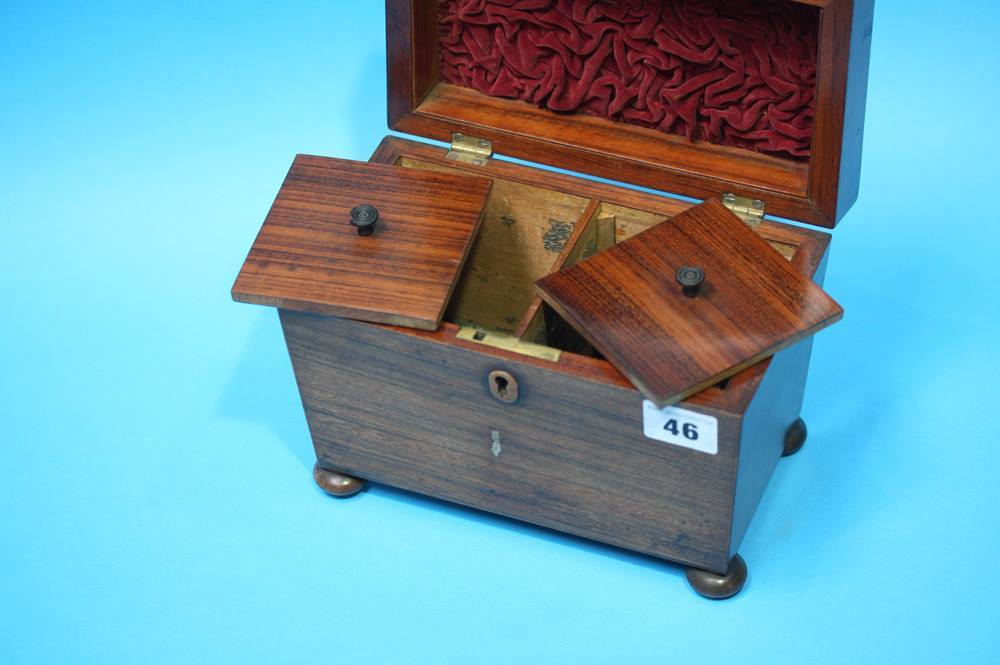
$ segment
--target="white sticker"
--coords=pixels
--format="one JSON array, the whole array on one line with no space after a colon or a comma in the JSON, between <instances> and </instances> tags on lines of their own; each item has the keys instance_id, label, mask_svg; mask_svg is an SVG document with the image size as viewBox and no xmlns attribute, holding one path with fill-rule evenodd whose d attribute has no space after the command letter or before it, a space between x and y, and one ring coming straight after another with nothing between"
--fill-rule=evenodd
<instances>
[{"instance_id":1,"label":"white sticker","mask_svg":"<svg viewBox=\"0 0 1000 665\"><path fill-rule=\"evenodd\" d=\"M645 399L643 406L644 433L646 437L713 455L718 453L718 420L714 417L675 407L658 408L651 402Z\"/></svg>"}]
</instances>

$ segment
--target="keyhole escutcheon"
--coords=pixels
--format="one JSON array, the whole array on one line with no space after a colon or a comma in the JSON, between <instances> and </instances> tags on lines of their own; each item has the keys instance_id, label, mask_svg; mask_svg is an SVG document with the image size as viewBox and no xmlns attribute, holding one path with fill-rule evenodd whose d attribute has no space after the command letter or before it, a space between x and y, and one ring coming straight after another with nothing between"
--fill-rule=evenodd
<instances>
[{"instance_id":1,"label":"keyhole escutcheon","mask_svg":"<svg viewBox=\"0 0 1000 665\"><path fill-rule=\"evenodd\" d=\"M487 380L490 391L494 398L504 403L511 404L517 402L519 395L519 389L517 379L510 373L503 370L493 370L489 375Z\"/></svg>"}]
</instances>

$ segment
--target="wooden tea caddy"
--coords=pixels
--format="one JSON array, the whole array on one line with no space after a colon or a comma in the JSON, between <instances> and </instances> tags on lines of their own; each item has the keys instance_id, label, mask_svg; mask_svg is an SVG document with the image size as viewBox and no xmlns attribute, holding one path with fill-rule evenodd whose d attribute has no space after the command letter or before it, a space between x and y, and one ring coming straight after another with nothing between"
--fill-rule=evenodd
<instances>
[{"instance_id":1,"label":"wooden tea caddy","mask_svg":"<svg viewBox=\"0 0 1000 665\"><path fill-rule=\"evenodd\" d=\"M371 480L680 563L696 591L710 598L726 598L740 591L748 574L737 549L779 459L803 446L807 429L799 417L813 341L806 330L771 346L777 354L687 391L651 394L594 351L607 340L542 300L538 281L600 257L666 220L700 215L729 229L739 216L799 274L823 283L830 238L826 233L764 219L765 212L832 229L857 197L873 0L786 0L816 7L819 23L813 140L809 161L797 161L668 135L658 131L579 114L563 115L517 100L492 97L440 80L437 0L386 0L390 126L396 130L445 142L446 147L386 136L367 165L299 155L232 290L235 300L277 307L317 455L314 480L333 497L353 496ZM673 427L712 428L712 451L646 437L650 413L677 414ZM494 153L707 200L702 204L496 159Z\"/></svg>"}]
</instances>

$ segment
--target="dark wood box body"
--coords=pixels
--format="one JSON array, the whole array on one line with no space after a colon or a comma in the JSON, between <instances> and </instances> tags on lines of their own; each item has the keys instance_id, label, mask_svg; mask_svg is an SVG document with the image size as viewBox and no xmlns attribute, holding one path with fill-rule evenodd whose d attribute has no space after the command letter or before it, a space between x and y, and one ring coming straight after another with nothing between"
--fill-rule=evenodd
<instances>
[{"instance_id":1,"label":"dark wood box body","mask_svg":"<svg viewBox=\"0 0 1000 665\"><path fill-rule=\"evenodd\" d=\"M554 362L457 338L460 325L447 321L431 332L282 310L280 317L320 466L616 546L722 573L737 549L782 452L784 432L799 417L812 343L810 338L686 401L680 407L718 418L718 454L712 455L651 440L643 435L642 395L605 360L566 351ZM371 160L396 165L409 160L434 168L464 171L588 199L586 216L593 216L596 205L624 206L663 220L689 207L690 203L496 160L482 166L446 162L444 149L396 138L386 138ZM767 221L758 230L802 272L821 283L830 238L824 233ZM516 377L521 395L515 404L503 403L490 394L487 376L498 368ZM528 310L526 322L541 306L535 301Z\"/></svg>"}]
</instances>

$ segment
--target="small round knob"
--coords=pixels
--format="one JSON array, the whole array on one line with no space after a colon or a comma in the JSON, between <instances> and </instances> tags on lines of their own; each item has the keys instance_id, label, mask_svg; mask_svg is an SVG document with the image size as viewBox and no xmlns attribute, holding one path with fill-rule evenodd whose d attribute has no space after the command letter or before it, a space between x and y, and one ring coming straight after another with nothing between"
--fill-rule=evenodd
<instances>
[{"instance_id":1,"label":"small round knob","mask_svg":"<svg viewBox=\"0 0 1000 665\"><path fill-rule=\"evenodd\" d=\"M689 266L683 266L677 272L676 278L678 282L683 288L683 294L688 297L692 298L697 296L705 279L705 275L704 270L699 267Z\"/></svg>"},{"instance_id":2,"label":"small round knob","mask_svg":"<svg viewBox=\"0 0 1000 665\"><path fill-rule=\"evenodd\" d=\"M379 219L379 212L375 207L366 204L355 207L351 212L351 222L357 229L360 236L368 236L372 234Z\"/></svg>"}]
</instances>

